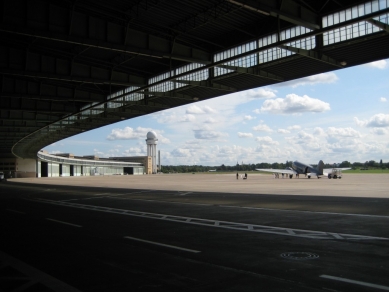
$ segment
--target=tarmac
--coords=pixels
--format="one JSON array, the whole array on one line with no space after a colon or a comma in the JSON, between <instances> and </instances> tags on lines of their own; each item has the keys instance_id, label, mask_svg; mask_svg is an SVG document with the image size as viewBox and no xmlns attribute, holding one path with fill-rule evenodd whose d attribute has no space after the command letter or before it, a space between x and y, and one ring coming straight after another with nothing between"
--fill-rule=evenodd
<instances>
[{"instance_id":1,"label":"tarmac","mask_svg":"<svg viewBox=\"0 0 389 292\"><path fill-rule=\"evenodd\" d=\"M249 173L248 180L236 179L236 174L197 173L193 174L169 174L134 176L127 175L12 179L0 185L0 229L5 240L0 240L0 291L53 291L57 292L72 291L98 292L145 291L238 292L247 291L339 291L389 291L388 272L389 224L389 174L344 174L343 179L313 178L274 179L271 174Z\"/></svg>"},{"instance_id":2,"label":"tarmac","mask_svg":"<svg viewBox=\"0 0 389 292\"><path fill-rule=\"evenodd\" d=\"M239 173L239 179L236 178L236 173L226 174L174 174L140 175L136 176L128 175L93 176L71 177L31 178L24 178L10 179L10 181L22 183L52 185L112 188L121 188L162 190L200 192L215 192L256 194L328 196L379 198L389 198L389 174L343 174L343 179L329 179L325 177L318 179L315 177L309 179L303 176L291 179L285 177L276 179L270 174L253 174L249 173L247 179L242 179L240 175L245 173Z\"/></svg>"}]
</instances>

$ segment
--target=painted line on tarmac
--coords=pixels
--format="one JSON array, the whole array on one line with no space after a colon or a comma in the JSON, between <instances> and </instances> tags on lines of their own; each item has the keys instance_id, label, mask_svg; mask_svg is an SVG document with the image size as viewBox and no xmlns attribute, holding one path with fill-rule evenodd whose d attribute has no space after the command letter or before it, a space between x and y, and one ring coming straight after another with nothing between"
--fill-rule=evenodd
<instances>
[{"instance_id":1,"label":"painted line on tarmac","mask_svg":"<svg viewBox=\"0 0 389 292\"><path fill-rule=\"evenodd\" d=\"M96 194L92 196L94 197L78 198L72 199L62 200L60 200L64 202L71 201L84 200L95 199L99 199L110 194L111 193L102 193L100 194Z\"/></svg>"},{"instance_id":2,"label":"painted line on tarmac","mask_svg":"<svg viewBox=\"0 0 389 292\"><path fill-rule=\"evenodd\" d=\"M389 216L383 215L374 215L366 214L346 213L327 212L317 211L298 210L288 209L274 209L270 208L252 207L235 206L227 205L220 205L220 207L233 208L239 208L257 210L281 211L288 212L312 213L315 214L336 215L354 216L359 217L369 217L384 218L389 219Z\"/></svg>"},{"instance_id":3,"label":"painted line on tarmac","mask_svg":"<svg viewBox=\"0 0 389 292\"><path fill-rule=\"evenodd\" d=\"M165 201L149 199L142 199L124 198L116 198L119 199L125 200L142 201L149 202L166 203L177 204L188 205L205 206L214 206L216 205L212 204L194 203L179 202L171 201Z\"/></svg>"},{"instance_id":4,"label":"painted line on tarmac","mask_svg":"<svg viewBox=\"0 0 389 292\"><path fill-rule=\"evenodd\" d=\"M310 211L304 210L282 209L265 208L257 207L246 207L242 206L224 205L216 205L219 207L232 208L236 208L254 210L274 211L289 212L310 213L314 214L337 215L353 216L360 217L365 217L382 218L389 219L389 216L383 215L356 214L354 213L338 213L332 212ZM177 204L190 205L211 206L215 206L215 204L198 203L182 202L171 201L167 201L148 199L143 199L123 198L117 198L120 199L140 201L154 202L163 203Z\"/></svg>"},{"instance_id":5,"label":"painted line on tarmac","mask_svg":"<svg viewBox=\"0 0 389 292\"><path fill-rule=\"evenodd\" d=\"M8 211L20 214L25 214L27 213L23 212L11 209L5 209Z\"/></svg>"},{"instance_id":6,"label":"painted line on tarmac","mask_svg":"<svg viewBox=\"0 0 389 292\"><path fill-rule=\"evenodd\" d=\"M79 227L79 228L83 226L79 225L78 225L66 222L53 219L49 218L46 218L47 220L63 224L68 225L75 227Z\"/></svg>"},{"instance_id":7,"label":"painted line on tarmac","mask_svg":"<svg viewBox=\"0 0 389 292\"><path fill-rule=\"evenodd\" d=\"M122 194L114 194L108 193L96 194L92 197L81 198L73 199L62 200L60 201L66 202L70 201L87 200L96 199L107 198L121 196L126 195L137 194L142 193L149 192L151 191L142 191L138 192Z\"/></svg>"},{"instance_id":8,"label":"painted line on tarmac","mask_svg":"<svg viewBox=\"0 0 389 292\"><path fill-rule=\"evenodd\" d=\"M160 246L176 249L185 251L195 253L200 253L201 251L194 250L180 247L171 245L164 244L156 242L145 240L137 238L126 236L124 238L136 241L147 243Z\"/></svg>"},{"instance_id":9,"label":"painted line on tarmac","mask_svg":"<svg viewBox=\"0 0 389 292\"><path fill-rule=\"evenodd\" d=\"M213 227L236 230L272 234L305 238L329 240L389 240L389 238L359 235L318 231L289 228L277 227L261 225L241 223L188 217L163 214L137 211L99 206L81 204L65 202L55 201L44 199L36 199L32 201L74 208L118 214L153 219L189 224Z\"/></svg>"},{"instance_id":10,"label":"painted line on tarmac","mask_svg":"<svg viewBox=\"0 0 389 292\"><path fill-rule=\"evenodd\" d=\"M344 282L354 284L363 286L371 288L374 288L382 290L389 291L389 287L387 286L379 285L371 283L353 280L344 278L327 275L322 275L319 277L332 280Z\"/></svg>"}]
</instances>

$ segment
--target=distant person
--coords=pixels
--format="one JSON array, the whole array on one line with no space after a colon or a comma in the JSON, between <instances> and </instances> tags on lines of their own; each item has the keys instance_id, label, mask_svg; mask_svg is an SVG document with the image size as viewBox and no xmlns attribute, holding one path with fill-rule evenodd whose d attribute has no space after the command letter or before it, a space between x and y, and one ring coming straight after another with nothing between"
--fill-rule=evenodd
<instances>
[{"instance_id":1,"label":"distant person","mask_svg":"<svg viewBox=\"0 0 389 292\"><path fill-rule=\"evenodd\" d=\"M236 178L239 179L239 175L237 171Z\"/></svg>"},{"instance_id":2,"label":"distant person","mask_svg":"<svg viewBox=\"0 0 389 292\"><path fill-rule=\"evenodd\" d=\"M248 177L247 173L245 173L245 179L249 178Z\"/></svg>"}]
</instances>

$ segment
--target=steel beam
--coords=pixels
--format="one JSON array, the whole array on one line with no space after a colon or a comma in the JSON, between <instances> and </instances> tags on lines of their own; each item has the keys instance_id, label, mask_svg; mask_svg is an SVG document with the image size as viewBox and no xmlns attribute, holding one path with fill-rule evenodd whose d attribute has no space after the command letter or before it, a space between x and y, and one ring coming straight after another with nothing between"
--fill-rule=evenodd
<instances>
[{"instance_id":1,"label":"steel beam","mask_svg":"<svg viewBox=\"0 0 389 292\"><path fill-rule=\"evenodd\" d=\"M279 47L281 48L295 53L318 61L321 62L329 64L339 68L343 68L342 61L344 60L340 61L336 60L322 53L312 50L307 50L293 47L284 45L280 45Z\"/></svg>"},{"instance_id":2,"label":"steel beam","mask_svg":"<svg viewBox=\"0 0 389 292\"><path fill-rule=\"evenodd\" d=\"M250 68L234 66L226 65L218 65L217 67L223 68L235 71L235 72L240 73L256 76L263 78L280 82L284 82L284 78L260 69L257 67L248 67Z\"/></svg>"}]
</instances>

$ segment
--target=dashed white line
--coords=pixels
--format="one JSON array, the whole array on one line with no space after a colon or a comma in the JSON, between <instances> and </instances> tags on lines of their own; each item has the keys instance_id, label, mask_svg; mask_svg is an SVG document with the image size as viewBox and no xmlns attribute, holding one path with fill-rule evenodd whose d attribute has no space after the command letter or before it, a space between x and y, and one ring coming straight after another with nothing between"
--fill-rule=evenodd
<instances>
[{"instance_id":1,"label":"dashed white line","mask_svg":"<svg viewBox=\"0 0 389 292\"><path fill-rule=\"evenodd\" d=\"M322 275L319 277L332 280L345 282L348 283L359 285L367 287L379 289L387 291L389 291L389 287L387 286L379 285L371 283L359 281L349 279L338 277L327 275Z\"/></svg>"},{"instance_id":2,"label":"dashed white line","mask_svg":"<svg viewBox=\"0 0 389 292\"><path fill-rule=\"evenodd\" d=\"M194 218L155 213L143 212L132 210L128 210L81 204L57 201L45 200L39 200L40 202L45 203L89 210L125 215L140 217L152 219L163 220L182 223L199 225L230 229L263 233L275 234L282 235L315 239L332 239L355 240L389 240L389 238L377 237L361 235L338 233L288 228L251 224L213 220L198 218Z\"/></svg>"},{"instance_id":3,"label":"dashed white line","mask_svg":"<svg viewBox=\"0 0 389 292\"><path fill-rule=\"evenodd\" d=\"M49 218L46 218L47 220L55 222L64 224L69 225L75 227L82 227L82 226L66 222L53 219Z\"/></svg>"},{"instance_id":4,"label":"dashed white line","mask_svg":"<svg viewBox=\"0 0 389 292\"><path fill-rule=\"evenodd\" d=\"M337 215L352 216L359 217L363 217L382 218L389 219L389 216L385 215L373 215L367 214L345 213L328 212L316 211L299 210L287 209L275 209L271 208L251 207L238 206L228 205L217 205L218 207L225 208L234 208L254 210L274 211L285 212L307 213L316 214ZM214 206L215 204L200 203L182 202L172 201L168 201L149 199L144 199L124 198L117 198L120 199L127 200L142 201L162 203L177 204L187 205L210 206Z\"/></svg>"},{"instance_id":5,"label":"dashed white line","mask_svg":"<svg viewBox=\"0 0 389 292\"><path fill-rule=\"evenodd\" d=\"M137 238L127 236L123 238L146 243L147 243L160 246L176 249L185 251L195 253L200 253L201 251L194 250L180 247L171 245L164 244L156 242L145 240Z\"/></svg>"}]
</instances>

